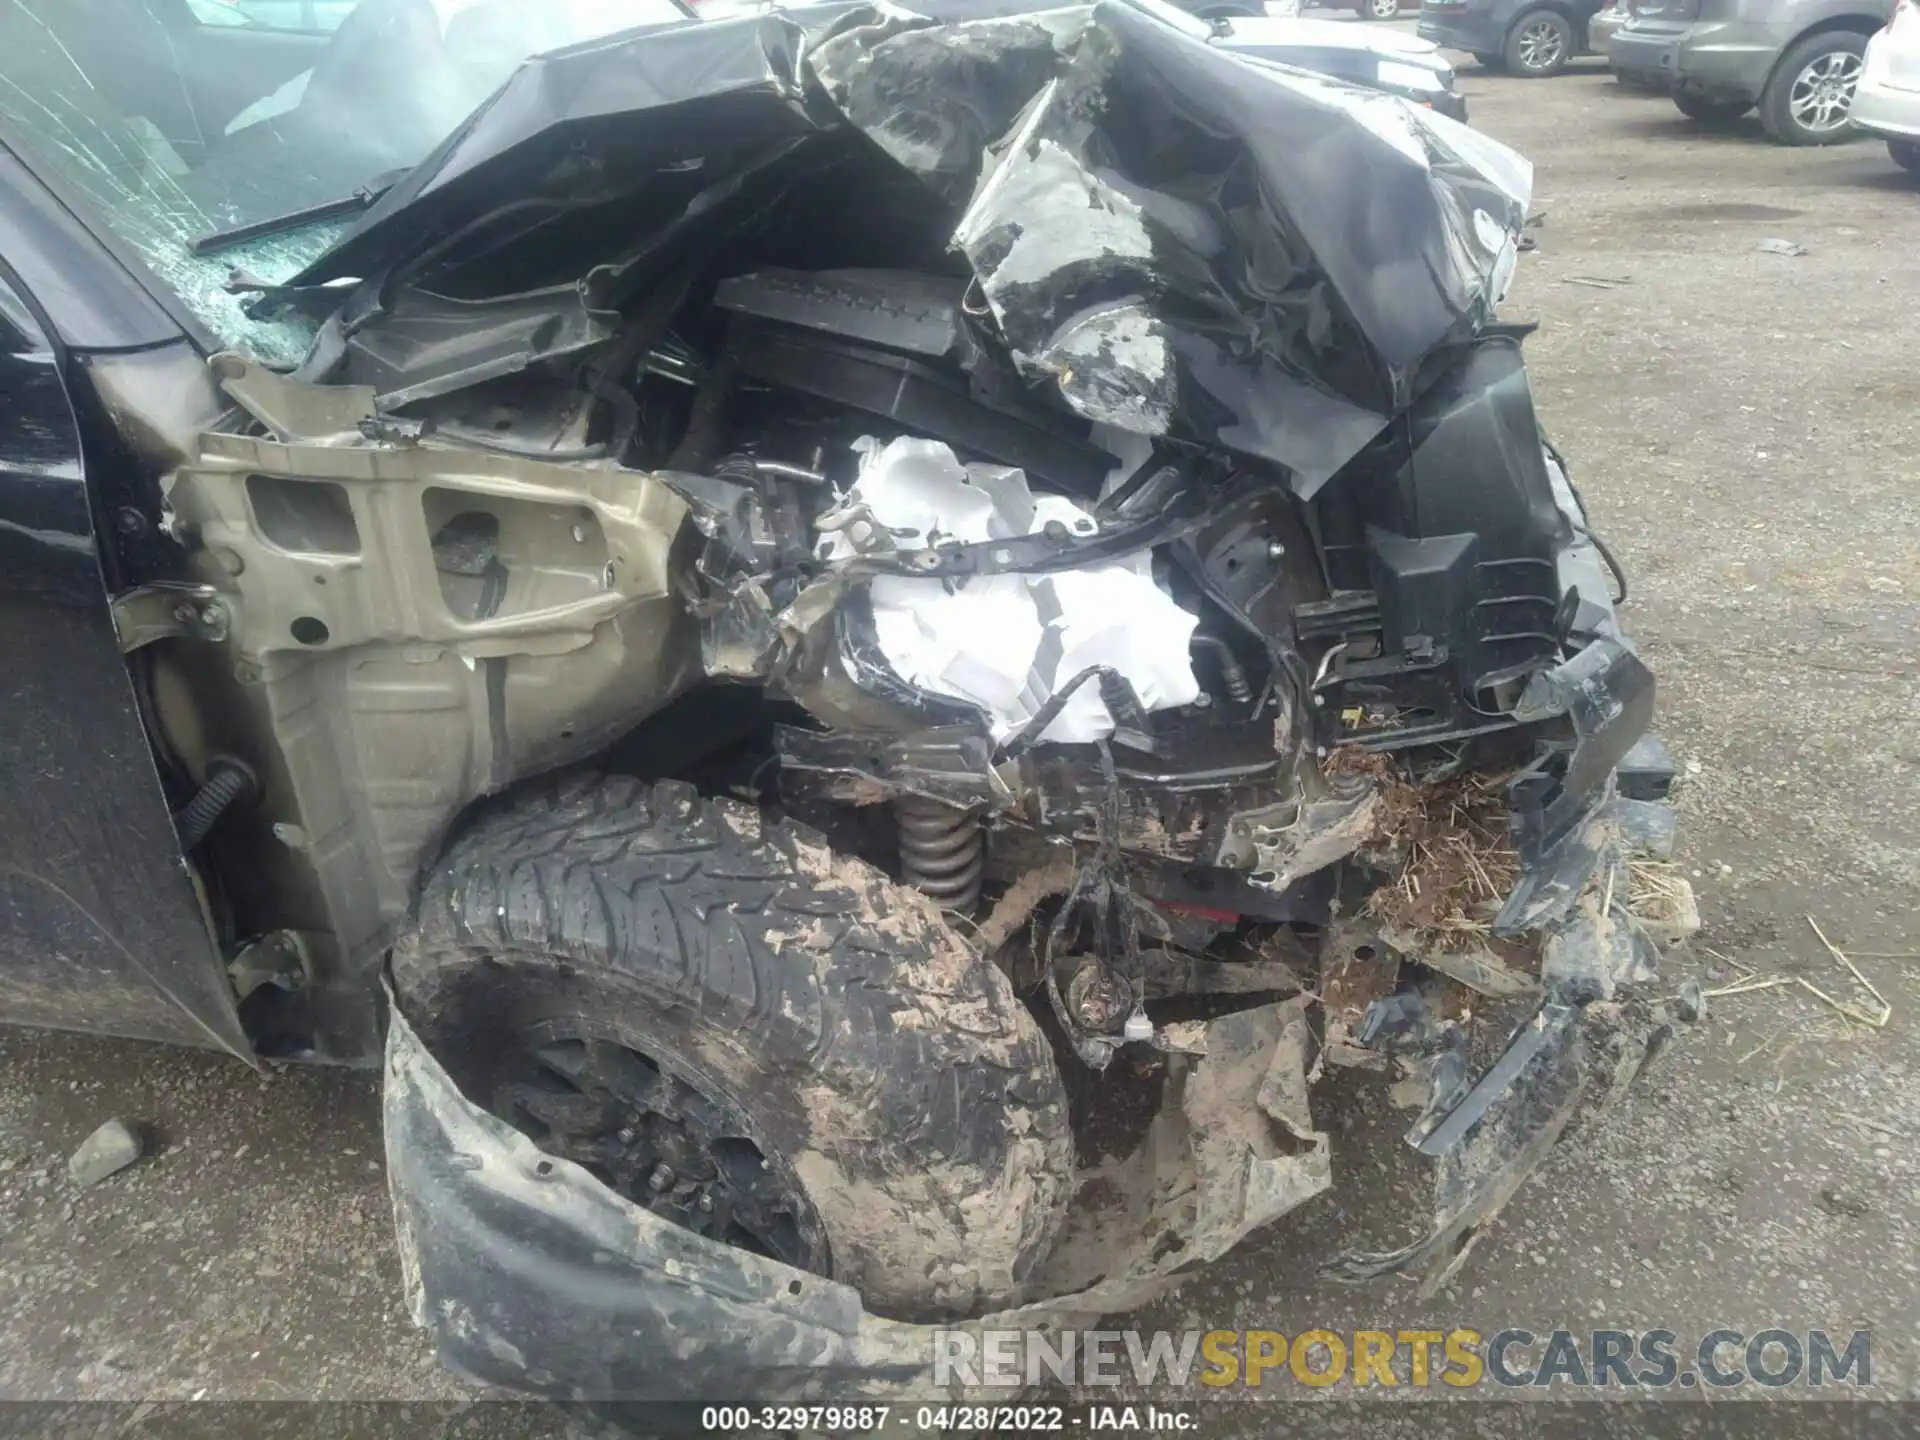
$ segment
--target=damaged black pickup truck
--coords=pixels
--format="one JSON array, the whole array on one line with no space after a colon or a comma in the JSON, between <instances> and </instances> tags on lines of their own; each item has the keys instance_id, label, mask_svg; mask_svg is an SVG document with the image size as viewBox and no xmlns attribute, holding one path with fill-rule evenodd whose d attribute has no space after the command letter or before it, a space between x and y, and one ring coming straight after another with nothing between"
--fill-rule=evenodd
<instances>
[{"instance_id":1,"label":"damaged black pickup truck","mask_svg":"<svg viewBox=\"0 0 1920 1440\"><path fill-rule=\"evenodd\" d=\"M884 6L828 4L701 24L625 7L365 0L332 37L205 27L171 0L24 0L0 13L0 388L1 1010L9 1020L222 1047L236 1055L384 1066L386 1149L411 1307L451 1365L485 1381L570 1398L927 1394L930 1324L1050 1324L1132 1307L1334 1183L1309 1091L1331 1065L1427 1082L1409 1142L1434 1162L1436 1216L1397 1253L1315 1257L1349 1276L1447 1274L1570 1120L1608 1102L1699 1001L1657 983L1658 948L1692 924L1690 896L1657 862L1673 839L1650 675L1615 620L1621 579L1533 412L1519 327L1498 321L1531 186L1524 160L1432 110L1221 51L1187 17L1144 0L948 24Z\"/></svg>"}]
</instances>

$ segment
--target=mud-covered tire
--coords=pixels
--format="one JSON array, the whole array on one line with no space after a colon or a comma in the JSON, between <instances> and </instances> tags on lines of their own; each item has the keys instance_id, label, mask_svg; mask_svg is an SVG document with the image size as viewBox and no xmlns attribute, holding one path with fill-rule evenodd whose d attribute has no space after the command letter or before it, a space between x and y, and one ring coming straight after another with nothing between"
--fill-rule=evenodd
<instances>
[{"instance_id":1,"label":"mud-covered tire","mask_svg":"<svg viewBox=\"0 0 1920 1440\"><path fill-rule=\"evenodd\" d=\"M875 1313L919 1320L966 1315L1022 1298L1023 1282L1052 1244L1073 1163L1066 1100L1051 1048L998 969L963 942L926 898L829 849L817 835L732 802L703 800L688 786L595 777L564 781L486 815L455 842L423 882L415 927L396 944L391 963L396 999L416 1030L476 1104L489 1105L489 1073L515 1032L561 1015L590 1016L704 1067L797 1176L830 1242L832 1276L855 1287Z\"/></svg>"}]
</instances>

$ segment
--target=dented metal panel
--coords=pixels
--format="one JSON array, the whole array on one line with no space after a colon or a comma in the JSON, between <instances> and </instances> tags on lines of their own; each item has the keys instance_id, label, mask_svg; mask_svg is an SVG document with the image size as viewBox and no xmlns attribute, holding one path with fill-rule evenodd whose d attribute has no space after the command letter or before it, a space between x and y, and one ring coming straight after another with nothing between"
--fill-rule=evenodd
<instances>
[{"instance_id":1,"label":"dented metal panel","mask_svg":"<svg viewBox=\"0 0 1920 1440\"><path fill-rule=\"evenodd\" d=\"M555 1159L465 1097L396 1009L387 1036L383 1100L388 1169L409 1309L453 1370L479 1381L574 1400L701 1400L738 1391L741 1376L750 1374L754 1399L928 1398L933 1392L933 1328L873 1316L852 1288L698 1236L626 1201L570 1161ZM1223 1254L1248 1233L1308 1201L1330 1184L1329 1143L1306 1109L1309 1039L1303 1000L1223 1016L1207 1028L1204 1056L1185 1058L1147 1138L1131 1156L1082 1178L1103 1203L1079 1206L1036 1289L1046 1297L950 1327L975 1330L1056 1327L1143 1304L1175 1283L1180 1273ZM670 1353L673 1364L635 1363Z\"/></svg>"},{"instance_id":2,"label":"dented metal panel","mask_svg":"<svg viewBox=\"0 0 1920 1440\"><path fill-rule=\"evenodd\" d=\"M696 638L673 591L666 562L687 509L673 489L649 477L395 439L379 440L371 391L301 383L229 354L210 362L213 375L267 436L208 432L166 481L174 523L192 527L222 617L233 685L221 702L251 720L265 793L262 804L235 821L257 837L252 888L269 883L302 907L293 917L330 934L313 999L318 1052L338 1060L364 1059L377 1039L372 989L382 950L410 911L418 873L463 807L526 776L595 753L683 689L697 674Z\"/></svg>"},{"instance_id":3,"label":"dented metal panel","mask_svg":"<svg viewBox=\"0 0 1920 1440\"><path fill-rule=\"evenodd\" d=\"M1308 496L1413 399L1421 360L1486 323L1509 278L1530 187L1530 167L1503 147L1425 109L1276 67L1250 65L1133 6L1110 4L942 26L905 13L830 5L612 41L532 61L448 145L385 195L352 232L289 283L390 273L463 226L482 234L500 188L560 199L557 165L569 138L633 174L631 197L670 219L614 267L628 277L671 252L723 238L752 221L731 204L745 190L808 184L848 128L863 134L953 210L948 228L1025 374L1050 384L1082 416L1143 435L1178 437L1280 462ZM661 160L690 160L689 139L725 113L727 141L683 174ZM834 103L826 110L806 98L817 85Z\"/></svg>"}]
</instances>

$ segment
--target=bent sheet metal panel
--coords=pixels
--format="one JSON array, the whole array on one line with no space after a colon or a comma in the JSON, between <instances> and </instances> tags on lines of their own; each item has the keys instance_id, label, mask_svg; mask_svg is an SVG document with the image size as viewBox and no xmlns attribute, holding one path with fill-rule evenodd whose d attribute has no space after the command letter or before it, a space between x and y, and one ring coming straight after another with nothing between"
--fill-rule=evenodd
<instances>
[{"instance_id":1,"label":"bent sheet metal panel","mask_svg":"<svg viewBox=\"0 0 1920 1440\"><path fill-rule=\"evenodd\" d=\"M1229 55L1170 19L1129 4L1109 4L942 26L892 8L830 6L621 37L530 61L471 120L293 283L359 276L374 285L459 229L483 235L502 196L577 206L562 169L579 150L602 156L625 204L672 217L621 263L709 246L765 214L742 215L724 203L749 175L790 184L773 204L793 204L850 128L879 147L861 157L877 188L904 172L926 183L929 208L952 207L954 241L973 266L984 298L1028 380L1051 385L1082 415L1144 434L1165 434L1280 462L1308 496L1414 398L1426 356L1485 324L1509 274L1531 184L1530 166L1497 142L1398 99Z\"/></svg>"},{"instance_id":2,"label":"bent sheet metal panel","mask_svg":"<svg viewBox=\"0 0 1920 1440\"><path fill-rule=\"evenodd\" d=\"M251 1052L236 1016L232 992L182 859L114 630L96 553L78 433L57 362L15 296L0 285L0 725L0 1020Z\"/></svg>"},{"instance_id":3,"label":"bent sheet metal panel","mask_svg":"<svg viewBox=\"0 0 1920 1440\"><path fill-rule=\"evenodd\" d=\"M486 1383L576 1399L709 1401L751 1375L755 1399L929 1398L936 1328L874 1316L850 1287L702 1237L621 1198L579 1166L554 1156L465 1097L394 1006L388 1033L383 1106L387 1162L409 1309L453 1370ZM1080 1177L1105 1203L1081 1203L1039 1286L1053 1297L951 1327L966 1332L1076 1326L1144 1303L1257 1228L1318 1194L1330 1184L1330 1142L1313 1127L1306 1105L1307 1020L1298 998L1211 1021L1206 1057L1188 1062L1135 1154Z\"/></svg>"},{"instance_id":4,"label":"bent sheet metal panel","mask_svg":"<svg viewBox=\"0 0 1920 1440\"><path fill-rule=\"evenodd\" d=\"M819 45L811 66L854 123L910 170L951 194L961 179L959 148L983 135L977 185L955 232L996 318L1030 375L1051 375L1070 404L1090 418L1143 434L1169 434L1268 458L1291 467L1308 495L1413 398L1419 362L1441 344L1464 339L1491 315L1523 216L1531 176L1523 160L1473 132L1399 100L1279 67L1249 64L1132 4L1098 4L1071 34L1025 18L931 27L893 17L840 32ZM1013 79L1037 72L1032 50L1049 40L1057 53L1043 83L1023 86Z\"/></svg>"}]
</instances>

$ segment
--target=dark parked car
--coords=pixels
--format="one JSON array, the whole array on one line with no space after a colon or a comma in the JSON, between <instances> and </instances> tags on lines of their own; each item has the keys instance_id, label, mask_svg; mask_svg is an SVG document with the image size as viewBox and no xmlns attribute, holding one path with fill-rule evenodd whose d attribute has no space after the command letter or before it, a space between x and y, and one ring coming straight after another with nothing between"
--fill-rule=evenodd
<instances>
[{"instance_id":1,"label":"dark parked car","mask_svg":"<svg viewBox=\"0 0 1920 1440\"><path fill-rule=\"evenodd\" d=\"M1351 10L1364 20L1375 21L1391 20L1401 12L1402 0L1278 0L1278 4L1265 0L1176 0L1180 7L1203 19L1269 16L1275 18L1285 18L1312 9Z\"/></svg>"},{"instance_id":2,"label":"dark parked car","mask_svg":"<svg viewBox=\"0 0 1920 1440\"><path fill-rule=\"evenodd\" d=\"M1436 1170L1433 1214L1399 1248L1310 1257L1346 1276L1446 1277L1575 1115L1606 1104L1697 1008L1693 992L1665 993L1634 856L1671 846L1670 764L1649 735L1654 682L1615 613L1625 583L1534 413L1519 327L1498 321L1531 194L1529 166L1490 138L1412 105L1223 52L1202 24L1157 4L1111 4L958 24L851 3L616 31L620 8L366 0L327 38L196 23L183 0L18 1L0 8L0 1005L5 1019L380 1070L388 1173L412 1314L464 1375L569 1399L929 1396L933 1325L984 1316L1026 1328L1135 1307L1334 1182L1310 1087L1333 1066L1414 1080L1425 1098L1406 1138Z\"/></svg>"},{"instance_id":3,"label":"dark parked car","mask_svg":"<svg viewBox=\"0 0 1920 1440\"><path fill-rule=\"evenodd\" d=\"M1363 87L1397 95L1460 121L1467 120L1467 102L1458 89L1454 69L1431 42L1397 31L1308 18L1252 18L1216 22L1214 44L1238 54L1308 70Z\"/></svg>"},{"instance_id":4,"label":"dark parked car","mask_svg":"<svg viewBox=\"0 0 1920 1440\"><path fill-rule=\"evenodd\" d=\"M1289 5L1285 13L1261 13L1263 7L1250 1L1225 10L1182 3L1179 8L1204 19L1215 47L1245 56L1315 72L1353 85L1394 94L1458 120L1466 120L1466 100L1458 90L1454 69L1432 43L1386 27L1364 27L1298 16ZM1048 8L1055 0L920 0L915 10L947 23L1034 13ZM1284 7L1272 4L1264 9L1279 12Z\"/></svg>"},{"instance_id":5,"label":"dark parked car","mask_svg":"<svg viewBox=\"0 0 1920 1440\"><path fill-rule=\"evenodd\" d=\"M1468 51L1486 68L1504 70L1523 78L1543 78L1561 73L1572 58L1591 51L1588 24L1601 8L1601 0L1422 0L1417 34L1449 48Z\"/></svg>"},{"instance_id":6,"label":"dark parked car","mask_svg":"<svg viewBox=\"0 0 1920 1440\"><path fill-rule=\"evenodd\" d=\"M1403 7L1402 0L1305 0L1300 9L1318 8L1351 9L1364 20L1381 21L1394 19L1400 14Z\"/></svg>"},{"instance_id":7,"label":"dark parked car","mask_svg":"<svg viewBox=\"0 0 1920 1440\"><path fill-rule=\"evenodd\" d=\"M1848 117L1867 42L1886 22L1886 7L1857 0L1632 0L1630 20L1609 40L1608 59L1616 75L1666 87L1681 112L1703 122L1725 122L1756 109L1766 133L1781 144L1824 145L1857 138Z\"/></svg>"}]
</instances>

